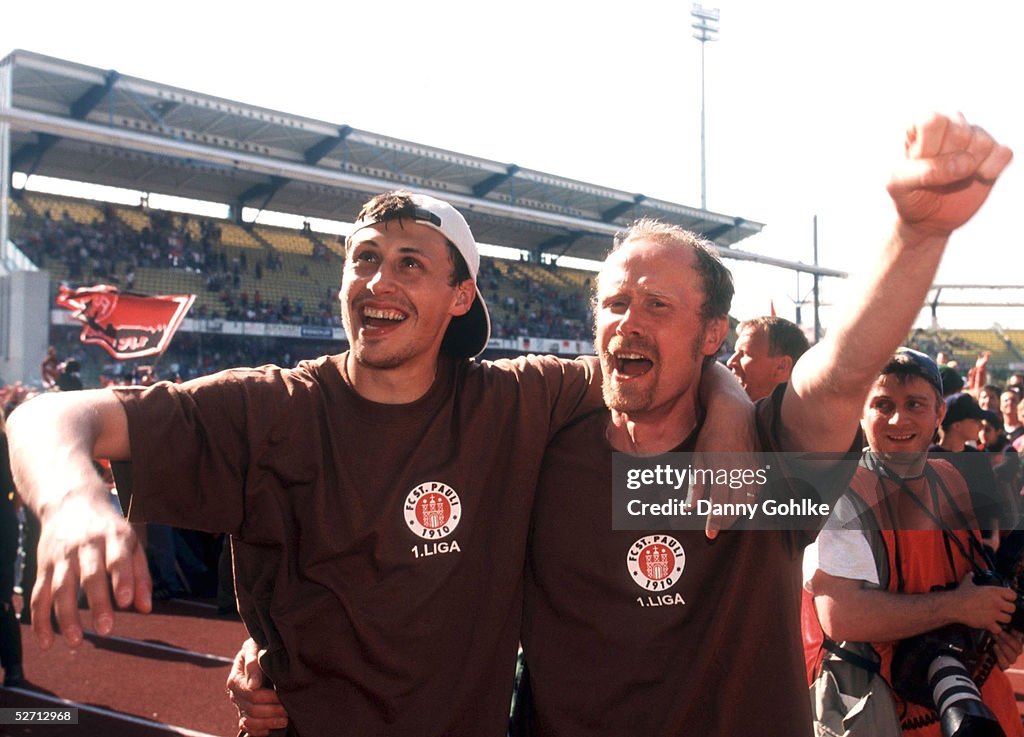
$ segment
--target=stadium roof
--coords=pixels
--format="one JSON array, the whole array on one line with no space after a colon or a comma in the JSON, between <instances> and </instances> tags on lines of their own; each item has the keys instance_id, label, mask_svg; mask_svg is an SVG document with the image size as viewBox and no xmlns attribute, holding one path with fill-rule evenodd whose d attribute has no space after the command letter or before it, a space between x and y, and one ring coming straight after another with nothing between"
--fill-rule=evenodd
<instances>
[{"instance_id":1,"label":"stadium roof","mask_svg":"<svg viewBox=\"0 0 1024 737\"><path fill-rule=\"evenodd\" d=\"M424 145L331 123L258 107L17 49L0 62L3 84L0 94L0 121L11 125L10 170L224 203L237 208L271 209L310 217L352 221L366 197L388 189L404 188L436 194L452 202L465 214L479 241L538 252L601 260L606 254L612 234L640 216L652 216L701 233L721 247L723 256L838 276L840 272L743 252L730 247L763 228L761 223Z\"/></svg>"}]
</instances>

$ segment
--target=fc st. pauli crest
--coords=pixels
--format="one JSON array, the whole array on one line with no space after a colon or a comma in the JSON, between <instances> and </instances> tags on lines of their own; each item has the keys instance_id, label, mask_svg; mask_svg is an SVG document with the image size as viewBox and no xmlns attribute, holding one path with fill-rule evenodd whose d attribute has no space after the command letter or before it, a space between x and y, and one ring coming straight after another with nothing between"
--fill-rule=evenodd
<instances>
[{"instance_id":1,"label":"fc st. pauli crest","mask_svg":"<svg viewBox=\"0 0 1024 737\"><path fill-rule=\"evenodd\" d=\"M457 541L445 542L446 538L454 532L462 518L462 506L460 498L453 488L443 482L424 482L411 490L407 496L403 508L404 517L407 528L416 536L432 543L414 546L412 550L414 557L418 558L443 553L456 552L460 550Z\"/></svg>"}]
</instances>

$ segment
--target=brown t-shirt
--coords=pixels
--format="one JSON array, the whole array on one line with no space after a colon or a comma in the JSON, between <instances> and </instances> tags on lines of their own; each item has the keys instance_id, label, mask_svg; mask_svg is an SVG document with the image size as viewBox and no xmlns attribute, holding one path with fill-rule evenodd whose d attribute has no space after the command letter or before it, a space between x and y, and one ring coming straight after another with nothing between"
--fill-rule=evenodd
<instances>
[{"instance_id":1,"label":"brown t-shirt","mask_svg":"<svg viewBox=\"0 0 1024 737\"><path fill-rule=\"evenodd\" d=\"M574 416L601 405L596 360L563 361L543 356L492 363L442 360L436 381L424 397L408 405L382 405L359 398L344 376L344 354L306 362L291 370L269 367L231 371L180 385L160 384L145 390L119 390L129 421L134 492L129 507L133 518L232 534L240 612L252 636L266 652L260 663L278 688L296 735L444 735L472 737L505 735L521 611L522 575L529 516L542 455L552 435Z\"/></svg>"},{"instance_id":2,"label":"brown t-shirt","mask_svg":"<svg viewBox=\"0 0 1024 737\"><path fill-rule=\"evenodd\" d=\"M802 549L814 536L805 531L723 531L711 542L702 530L615 531L612 522L612 452L605 435L608 412L596 412L560 432L548 448L537 494L528 557L522 641L532 685L531 723L536 735L564 737L759 736L798 737L812 734L811 710L804 673L800 621ZM764 448L778 450L774 430L784 389L758 403L758 428ZM676 451L693 451L693 436ZM667 570L675 582L666 588Z\"/></svg>"}]
</instances>

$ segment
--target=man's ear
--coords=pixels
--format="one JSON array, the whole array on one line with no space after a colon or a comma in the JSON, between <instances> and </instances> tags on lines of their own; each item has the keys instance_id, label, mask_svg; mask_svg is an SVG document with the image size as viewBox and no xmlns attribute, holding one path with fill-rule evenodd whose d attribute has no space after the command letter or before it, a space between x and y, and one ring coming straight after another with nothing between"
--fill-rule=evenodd
<instances>
[{"instance_id":1,"label":"man's ear","mask_svg":"<svg viewBox=\"0 0 1024 737\"><path fill-rule=\"evenodd\" d=\"M784 355L772 358L775 363L775 373L776 383L780 383L788 380L791 374L794 363L792 356Z\"/></svg>"},{"instance_id":2,"label":"man's ear","mask_svg":"<svg viewBox=\"0 0 1024 737\"><path fill-rule=\"evenodd\" d=\"M468 312L472 305L476 295L476 286L475 281L471 279L466 279L455 287L455 292L450 310L450 314L454 317L458 317L464 315Z\"/></svg>"},{"instance_id":3,"label":"man's ear","mask_svg":"<svg viewBox=\"0 0 1024 737\"><path fill-rule=\"evenodd\" d=\"M715 355L721 346L728 332L728 319L724 317L713 318L708 321L705 327L702 349L702 355Z\"/></svg>"}]
</instances>

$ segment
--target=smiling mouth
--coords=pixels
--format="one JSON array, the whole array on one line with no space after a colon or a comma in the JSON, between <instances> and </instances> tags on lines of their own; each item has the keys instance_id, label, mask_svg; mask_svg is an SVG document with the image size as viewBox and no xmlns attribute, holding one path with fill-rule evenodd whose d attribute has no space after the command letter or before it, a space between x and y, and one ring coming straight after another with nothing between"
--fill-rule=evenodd
<instances>
[{"instance_id":1,"label":"smiling mouth","mask_svg":"<svg viewBox=\"0 0 1024 737\"><path fill-rule=\"evenodd\" d=\"M890 434L886 436L889 441L894 442L907 442L914 439L916 437L916 433L909 433L905 434L896 435Z\"/></svg>"},{"instance_id":2,"label":"smiling mouth","mask_svg":"<svg viewBox=\"0 0 1024 737\"><path fill-rule=\"evenodd\" d=\"M614 371L618 376L628 378L633 378L641 376L650 371L654 364L652 360L642 354L630 352L619 352L610 354Z\"/></svg>"},{"instance_id":3,"label":"smiling mouth","mask_svg":"<svg viewBox=\"0 0 1024 737\"><path fill-rule=\"evenodd\" d=\"M364 326L370 328L381 328L394 326L401 323L407 319L407 315L400 311L395 309L389 309L370 307L363 307L360 311L360 315Z\"/></svg>"}]
</instances>

